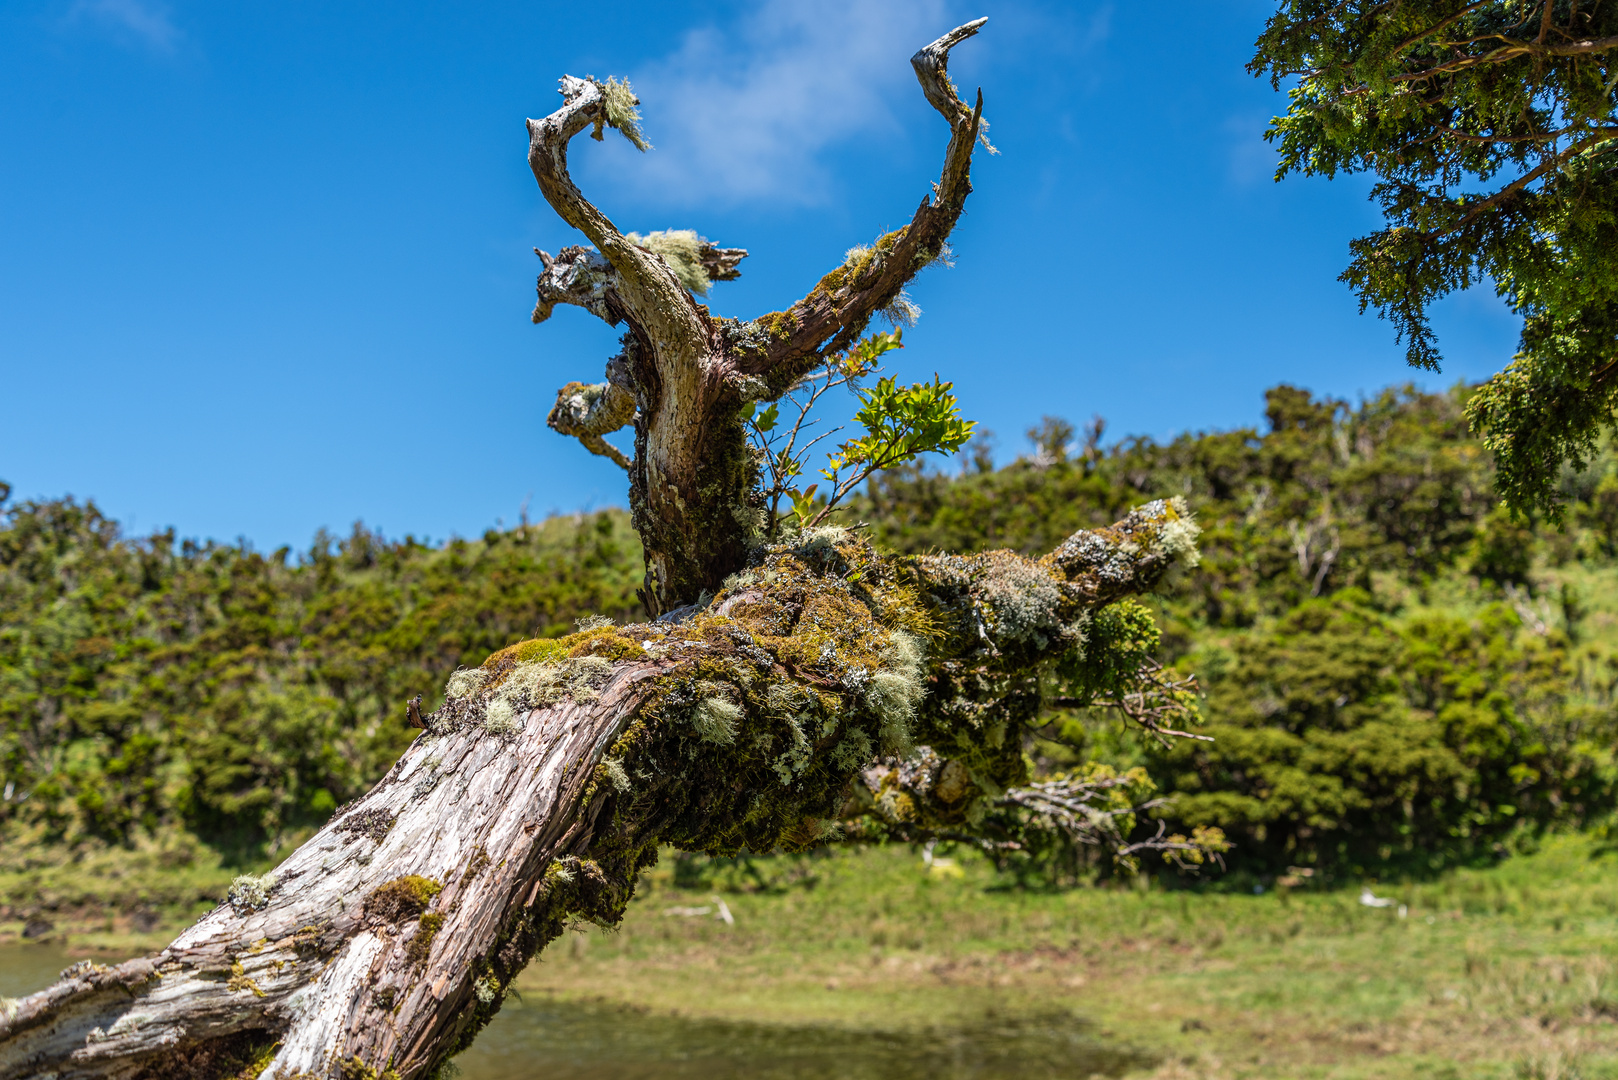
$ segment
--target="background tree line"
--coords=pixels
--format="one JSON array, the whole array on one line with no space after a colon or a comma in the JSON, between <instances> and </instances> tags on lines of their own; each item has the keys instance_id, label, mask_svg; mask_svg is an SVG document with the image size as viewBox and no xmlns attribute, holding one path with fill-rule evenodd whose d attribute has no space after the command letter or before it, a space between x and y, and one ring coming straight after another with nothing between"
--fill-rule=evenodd
<instances>
[{"instance_id":1,"label":"background tree line","mask_svg":"<svg viewBox=\"0 0 1618 1080\"><path fill-rule=\"evenodd\" d=\"M1078 528L1106 524L1145 499L1184 494L1204 527L1202 567L1157 601L1162 661L1203 680L1206 743L1144 744L1102 714L1058 711L1028 750L1037 774L1093 762L1140 767L1172 802L1164 812L1174 829L1217 824L1232 838L1230 884L1307 870L1321 877L1421 872L1506 851L1546 829L1602 822L1618 790L1612 751L1618 731L1618 458L1607 455L1561 481L1569 511L1562 529L1513 519L1495 503L1489 454L1466 432L1464 391L1436 395L1394 389L1355 406L1281 386L1267 393L1267 427L1103 445L1099 420L1082 433L1054 418L1031 433L1033 451L1000 469L980 439L957 475L911 469L881 473L845 517L868 523L879 545L903 551L1046 550ZM72 903L48 868L97 867L96 895L149 900L153 877L140 869L271 861L383 773L410 739L403 704L417 693L433 708L449 673L523 637L569 633L584 615L630 616L641 571L640 547L622 511L575 515L437 545L385 538L358 525L341 541L322 533L306 553L176 541L173 531L128 538L91 503L62 500L8 504L0 532L0 844L13 903ZM1055 849L1008 860L1007 868L1038 881L1069 881L1087 872L1082 852Z\"/></svg>"}]
</instances>

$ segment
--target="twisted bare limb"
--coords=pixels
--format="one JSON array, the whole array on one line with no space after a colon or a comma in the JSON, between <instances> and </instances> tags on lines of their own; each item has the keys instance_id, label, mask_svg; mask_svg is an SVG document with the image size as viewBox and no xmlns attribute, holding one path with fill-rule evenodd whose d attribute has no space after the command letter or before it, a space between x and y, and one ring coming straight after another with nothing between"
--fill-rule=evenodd
<instances>
[{"instance_id":1,"label":"twisted bare limb","mask_svg":"<svg viewBox=\"0 0 1618 1080\"><path fill-rule=\"evenodd\" d=\"M745 323L715 317L683 286L676 265L619 228L581 193L568 175L568 147L575 135L615 124L610 93L627 94L626 88L568 77L562 80L563 107L542 120L529 120L530 164L544 197L564 220L582 232L594 247L566 247L554 259L544 254L534 319L548 318L557 303L583 307L612 325L626 324L622 353L609 363L608 379L596 384L568 383L550 417L551 427L582 440L588 450L624 463L603 437L634 423L634 455L628 463L632 515L645 547L648 571L642 597L654 617L713 594L741 567L758 536L762 509L757 468L738 411L746 402L777 399L826 356L846 348L920 271L939 257L970 193L970 161L981 130L981 92L973 108L961 101L946 73L950 49L982 28L982 18L958 28L917 52L911 61L925 96L951 127L942 172L908 225L855 252L791 307ZM729 280L744 252L703 242L695 257L711 280ZM562 406L583 394L613 407L596 410Z\"/></svg>"}]
</instances>

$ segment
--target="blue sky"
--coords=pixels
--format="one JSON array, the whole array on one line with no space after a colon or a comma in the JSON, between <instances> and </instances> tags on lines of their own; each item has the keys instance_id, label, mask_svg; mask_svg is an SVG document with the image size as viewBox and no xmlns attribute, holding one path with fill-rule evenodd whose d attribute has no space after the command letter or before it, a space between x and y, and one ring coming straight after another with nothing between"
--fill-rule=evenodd
<instances>
[{"instance_id":1,"label":"blue sky","mask_svg":"<svg viewBox=\"0 0 1618 1080\"><path fill-rule=\"evenodd\" d=\"M996 432L1002 460L1026 449L1022 432L1045 414L1107 417L1110 437L1257 424L1264 388L1282 380L1348 398L1415 377L1390 331L1337 282L1350 238L1376 226L1365 180L1271 182L1273 155L1260 136L1283 100L1242 69L1270 6L1256 1L1150 5L1022 0L844 0L611 4L0 0L0 474L21 497L90 496L137 532L172 525L183 535L304 546L320 525L341 532L357 517L394 535L470 535L517 516L625 503L623 474L543 426L560 384L598 378L618 335L581 310L530 325L536 246L552 250L579 240L545 205L526 166L525 118L551 112L562 73L632 78L654 150L642 156L621 139L575 143L574 178L623 230L687 228L751 252L739 281L715 287L715 310L746 318L790 304L853 245L905 222L937 172L947 130L917 89L907 56L958 22L988 14L985 32L956 49L951 71L966 90L981 85L999 156L980 155L952 269L929 269L910 290L924 313L893 370L954 380L967 415ZM1517 324L1486 289L1439 305L1445 373L1417 380L1433 388L1485 377L1509 360Z\"/></svg>"}]
</instances>

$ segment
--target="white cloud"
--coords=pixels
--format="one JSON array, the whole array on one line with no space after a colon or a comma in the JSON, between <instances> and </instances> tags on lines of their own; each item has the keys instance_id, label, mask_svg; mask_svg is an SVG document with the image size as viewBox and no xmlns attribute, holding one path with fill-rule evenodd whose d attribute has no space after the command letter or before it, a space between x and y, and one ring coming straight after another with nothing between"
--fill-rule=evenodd
<instances>
[{"instance_id":1,"label":"white cloud","mask_svg":"<svg viewBox=\"0 0 1618 1080\"><path fill-rule=\"evenodd\" d=\"M77 0L67 16L70 23L89 22L126 40L163 53L173 53L182 35L172 20L170 9L164 4L150 0Z\"/></svg>"},{"instance_id":2,"label":"white cloud","mask_svg":"<svg viewBox=\"0 0 1618 1080\"><path fill-rule=\"evenodd\" d=\"M652 197L684 202L699 197L730 203L758 199L811 205L833 199L832 180L820 160L823 150L852 137L899 130L888 102L907 90L921 96L908 61L911 54L955 25L948 0L821 0L813 5L796 0L767 0L731 25L706 27L688 33L674 54L630 74L643 106L647 133L656 149L632 163L619 156L628 145L611 151L612 173Z\"/></svg>"}]
</instances>

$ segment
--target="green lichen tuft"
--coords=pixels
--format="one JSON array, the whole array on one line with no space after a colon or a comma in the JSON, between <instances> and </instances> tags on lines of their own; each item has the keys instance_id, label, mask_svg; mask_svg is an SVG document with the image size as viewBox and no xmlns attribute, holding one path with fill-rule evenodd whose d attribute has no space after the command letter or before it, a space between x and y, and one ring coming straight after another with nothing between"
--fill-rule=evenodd
<instances>
[{"instance_id":1,"label":"green lichen tuft","mask_svg":"<svg viewBox=\"0 0 1618 1080\"><path fill-rule=\"evenodd\" d=\"M621 761L609 758L603 761L600 767L601 778L611 785L614 789L621 793L628 793L633 786L626 769Z\"/></svg>"},{"instance_id":2,"label":"green lichen tuft","mask_svg":"<svg viewBox=\"0 0 1618 1080\"><path fill-rule=\"evenodd\" d=\"M563 701L588 702L596 699L598 688L610 674L614 661L644 657L645 650L637 640L613 627L598 624L583 632L561 638L539 639L518 643L491 655L479 668L460 671L450 685L467 692L448 696L443 707L427 719L430 731L441 732L475 726L499 737L514 737L521 729L522 719L529 711Z\"/></svg>"},{"instance_id":3,"label":"green lichen tuft","mask_svg":"<svg viewBox=\"0 0 1618 1080\"><path fill-rule=\"evenodd\" d=\"M421 916L417 929L406 947L406 957L413 964L424 964L429 956L432 943L445 921L445 917L438 913L426 913Z\"/></svg>"},{"instance_id":4,"label":"green lichen tuft","mask_svg":"<svg viewBox=\"0 0 1618 1080\"><path fill-rule=\"evenodd\" d=\"M479 691L489 678L488 670L481 668L459 669L451 675L445 686L446 699L460 699L470 697Z\"/></svg>"},{"instance_id":5,"label":"green lichen tuft","mask_svg":"<svg viewBox=\"0 0 1618 1080\"><path fill-rule=\"evenodd\" d=\"M727 746L735 742L739 721L743 715L742 707L719 696L711 696L701 699L693 711L691 722L701 741Z\"/></svg>"},{"instance_id":6,"label":"green lichen tuft","mask_svg":"<svg viewBox=\"0 0 1618 1080\"><path fill-rule=\"evenodd\" d=\"M901 289L886 305L882 307L880 313L894 326L908 329L914 327L922 314L922 310L905 290Z\"/></svg>"},{"instance_id":7,"label":"green lichen tuft","mask_svg":"<svg viewBox=\"0 0 1618 1080\"><path fill-rule=\"evenodd\" d=\"M626 240L658 256L670 267L676 278L685 288L698 295L706 295L712 286L712 282L702 261L702 251L706 242L693 230L671 230L656 231L643 235L635 233L625 234Z\"/></svg>"},{"instance_id":8,"label":"green lichen tuft","mask_svg":"<svg viewBox=\"0 0 1618 1080\"><path fill-rule=\"evenodd\" d=\"M229 904L239 912L260 910L268 905L270 891L274 883L273 873L261 876L240 875L233 880L227 895Z\"/></svg>"},{"instance_id":9,"label":"green lichen tuft","mask_svg":"<svg viewBox=\"0 0 1618 1080\"><path fill-rule=\"evenodd\" d=\"M1082 627L1074 624L1081 613L1062 587L1063 583L1046 568L1008 551L987 553L979 558L975 571L975 591L985 603L995 621L991 631L1006 644L1032 645L1042 651L1054 642L1075 643L1082 637Z\"/></svg>"},{"instance_id":10,"label":"green lichen tuft","mask_svg":"<svg viewBox=\"0 0 1618 1080\"><path fill-rule=\"evenodd\" d=\"M651 148L651 144L646 140L640 126L639 101L627 79L620 81L610 76L602 86L606 123L625 136L632 145L643 152Z\"/></svg>"}]
</instances>

